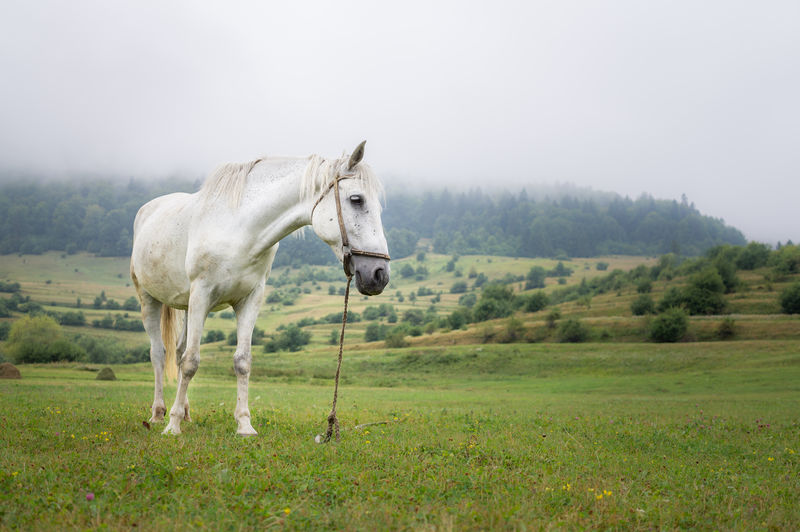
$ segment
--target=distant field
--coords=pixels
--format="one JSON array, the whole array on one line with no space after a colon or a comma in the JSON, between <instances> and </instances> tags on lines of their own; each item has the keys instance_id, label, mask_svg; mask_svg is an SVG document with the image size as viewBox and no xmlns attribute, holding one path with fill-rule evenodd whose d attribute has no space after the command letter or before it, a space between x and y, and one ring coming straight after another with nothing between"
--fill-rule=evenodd
<instances>
[{"instance_id":1,"label":"distant field","mask_svg":"<svg viewBox=\"0 0 800 532\"><path fill-rule=\"evenodd\" d=\"M797 529L800 524L800 357L795 342L684 343L670 346L617 344L472 346L447 348L354 351L346 354L339 412L344 429L342 441L322 446L313 443L330 407L333 358L330 352L260 355L254 368L250 398L257 438L244 439L234 436L235 382L227 355L206 355L190 391L193 419L178 438L160 435L161 426L145 429L153 389L148 365L115 366L119 381L102 383L77 365L22 366L23 380L0 382L0 409L5 427L0 446L0 529L173 528L244 529L542 529ZM356 423L388 422L354 431Z\"/></svg>"},{"instance_id":2,"label":"distant field","mask_svg":"<svg viewBox=\"0 0 800 532\"><path fill-rule=\"evenodd\" d=\"M86 254L68 255L50 251L42 255L0 255L0 280L9 280L21 283L23 293L51 310L62 310L66 307L75 308L78 297L88 323L105 315L110 311L92 309L92 302L101 292L120 303L136 294L129 277L129 259L116 257L96 257ZM424 262L418 263L413 257L392 262L394 273L388 286L381 296L370 298L355 293L351 300L351 310L361 313L368 306L387 302L393 304L399 313L412 308L428 309L430 297L421 297L412 303L408 295L424 287L441 294L441 300L436 306L440 312L447 313L456 308L460 294L450 294L452 283L460 280L469 281L468 275L471 269L484 274L491 280L499 279L508 274L523 276L536 264L551 269L557 264L556 260L477 256L460 257L454 272L445 271L449 256L428 254ZM304 282L296 286L304 291L291 306L265 303L256 326L268 332L303 318L317 318L342 311L342 296L328 294L329 285L338 290L344 288L345 280L340 267L316 267L334 273L335 282ZM609 263L609 271L615 268L629 270L640 264L651 264L653 260L640 257L611 257L599 259L578 259L564 263L576 272L567 278L567 285L605 273L594 268L597 262ZM228 334L235 329L235 320L221 318L222 312L217 312L206 321L206 330L218 329ZM430 273L426 279L403 278L397 273L405 263L425 266ZM314 343L324 345L336 325L312 327ZM119 337L131 347L148 341L145 334L122 332ZM350 330L354 339L363 337L364 324L351 323ZM287 268L276 268L271 277L276 278L286 271L293 276L298 272ZM82 333L105 335L110 332L84 327ZM555 278L547 278L548 291L559 287ZM399 291L405 295L402 303L395 294ZM267 295L277 288L268 287ZM138 312L130 312L131 317L136 317Z\"/></svg>"}]
</instances>

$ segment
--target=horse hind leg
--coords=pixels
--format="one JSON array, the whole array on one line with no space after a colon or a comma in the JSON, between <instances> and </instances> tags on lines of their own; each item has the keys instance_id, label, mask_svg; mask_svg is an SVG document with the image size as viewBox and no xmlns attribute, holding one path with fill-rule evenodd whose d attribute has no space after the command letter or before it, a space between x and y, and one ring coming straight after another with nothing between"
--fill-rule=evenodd
<instances>
[{"instance_id":1,"label":"horse hind leg","mask_svg":"<svg viewBox=\"0 0 800 532\"><path fill-rule=\"evenodd\" d=\"M186 349L187 343L187 336L188 326L187 313L183 311L183 321L182 334L177 346L177 353L181 353L181 358ZM188 396L188 391L184 403L184 421L191 421Z\"/></svg>"},{"instance_id":2,"label":"horse hind leg","mask_svg":"<svg viewBox=\"0 0 800 532\"><path fill-rule=\"evenodd\" d=\"M154 375L154 397L150 422L162 422L166 413L166 408L163 393L163 386L166 350L162 339L161 332L160 318L163 304L141 289L139 292L142 312L142 319L144 327L150 341L150 357Z\"/></svg>"}]
</instances>

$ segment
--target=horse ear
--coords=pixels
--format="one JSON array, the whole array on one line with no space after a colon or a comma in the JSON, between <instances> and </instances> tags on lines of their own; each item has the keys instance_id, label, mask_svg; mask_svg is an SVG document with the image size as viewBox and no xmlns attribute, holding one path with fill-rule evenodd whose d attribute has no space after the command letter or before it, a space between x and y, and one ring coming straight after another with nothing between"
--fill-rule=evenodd
<instances>
[{"instance_id":1,"label":"horse ear","mask_svg":"<svg viewBox=\"0 0 800 532\"><path fill-rule=\"evenodd\" d=\"M352 171L356 165L363 159L364 153L364 148L366 141L366 139L359 144L353 152L349 160L347 170Z\"/></svg>"}]
</instances>

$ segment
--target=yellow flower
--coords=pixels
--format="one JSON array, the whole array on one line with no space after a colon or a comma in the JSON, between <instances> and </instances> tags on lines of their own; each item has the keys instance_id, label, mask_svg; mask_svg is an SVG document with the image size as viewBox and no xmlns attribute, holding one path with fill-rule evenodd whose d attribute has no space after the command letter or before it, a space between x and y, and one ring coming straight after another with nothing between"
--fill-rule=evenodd
<instances>
[{"instance_id":1,"label":"yellow flower","mask_svg":"<svg viewBox=\"0 0 800 532\"><path fill-rule=\"evenodd\" d=\"M288 507L287 507L283 509L283 511L285 515L289 515L291 513L291 509Z\"/></svg>"},{"instance_id":2,"label":"yellow flower","mask_svg":"<svg viewBox=\"0 0 800 532\"><path fill-rule=\"evenodd\" d=\"M770 456L769 458L768 456L768 461L772 462L773 460L774 462L774 458Z\"/></svg>"}]
</instances>

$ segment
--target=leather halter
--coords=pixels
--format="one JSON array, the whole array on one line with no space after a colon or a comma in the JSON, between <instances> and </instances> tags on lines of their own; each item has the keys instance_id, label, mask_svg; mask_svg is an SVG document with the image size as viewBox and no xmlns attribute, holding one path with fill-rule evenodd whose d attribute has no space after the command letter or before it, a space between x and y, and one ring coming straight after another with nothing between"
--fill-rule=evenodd
<instances>
[{"instance_id":1,"label":"leather halter","mask_svg":"<svg viewBox=\"0 0 800 532\"><path fill-rule=\"evenodd\" d=\"M363 250L356 248L350 246L348 237L343 218L339 188L339 181L347 179L353 179L354 175L346 175L337 174L336 177L321 194L312 207L310 218L313 220L314 211L318 205L331 189L334 189L335 200L338 222L342 243L343 259L342 261L344 272L349 280L353 274L347 269L352 255L357 255L384 259L388 261L391 259L389 255L383 253Z\"/></svg>"}]
</instances>

